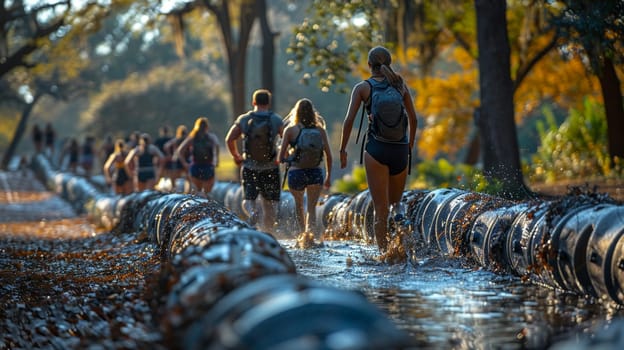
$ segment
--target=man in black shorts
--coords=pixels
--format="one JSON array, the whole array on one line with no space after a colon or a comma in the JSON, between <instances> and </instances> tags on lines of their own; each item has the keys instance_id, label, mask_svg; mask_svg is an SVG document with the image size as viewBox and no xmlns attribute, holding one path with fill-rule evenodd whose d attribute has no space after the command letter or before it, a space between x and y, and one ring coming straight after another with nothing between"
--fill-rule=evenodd
<instances>
[{"instance_id":1,"label":"man in black shorts","mask_svg":"<svg viewBox=\"0 0 624 350\"><path fill-rule=\"evenodd\" d=\"M239 116L230 129L225 140L227 146L236 164L241 166L241 183L243 187L243 207L253 225L258 220L259 228L264 231L273 233L281 192L279 165L277 160L276 141L283 133L283 124L282 117L270 110L271 94L266 88L254 91L252 100L253 110ZM237 142L241 138L243 142L243 155L239 152ZM256 206L258 195L262 195L261 210Z\"/></svg>"}]
</instances>

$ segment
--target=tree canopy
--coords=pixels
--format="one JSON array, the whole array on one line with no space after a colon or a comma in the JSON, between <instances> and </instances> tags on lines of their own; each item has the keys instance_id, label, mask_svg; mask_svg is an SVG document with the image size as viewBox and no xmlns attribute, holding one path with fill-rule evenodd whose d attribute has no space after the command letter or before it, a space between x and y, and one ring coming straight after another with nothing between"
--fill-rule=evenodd
<instances>
[{"instance_id":1,"label":"tree canopy","mask_svg":"<svg viewBox=\"0 0 624 350\"><path fill-rule=\"evenodd\" d=\"M393 51L393 68L408 81L419 117L418 158L432 160L444 158L457 162L464 161L467 152L493 146L474 116L483 116L483 108L493 102L483 101L483 51L478 39L479 4L500 5L500 1L447 0L437 1L288 1L189 1L161 2L149 0L76 3L62 0L55 2L3 2L0 33L0 114L18 134L24 132L31 114L38 118L57 118L71 123L73 132L138 128L156 130L159 124L175 125L203 114L212 119L217 132L250 106L250 94L256 87L270 87L276 94L275 110L285 115L299 97L312 97L333 132L340 127L352 83L367 76L366 54L371 47L382 44ZM622 129L621 73L622 63L622 1L598 2L576 0L526 1L506 0L504 12L509 50L509 75L511 99L506 98L512 123L503 127L515 128L543 114L542 106L552 106L555 112L581 108L586 96L605 105L610 153L616 157L624 146L614 133ZM483 157L475 159L487 167L505 163L508 153L485 163ZM502 127L496 122L490 128Z\"/></svg>"}]
</instances>

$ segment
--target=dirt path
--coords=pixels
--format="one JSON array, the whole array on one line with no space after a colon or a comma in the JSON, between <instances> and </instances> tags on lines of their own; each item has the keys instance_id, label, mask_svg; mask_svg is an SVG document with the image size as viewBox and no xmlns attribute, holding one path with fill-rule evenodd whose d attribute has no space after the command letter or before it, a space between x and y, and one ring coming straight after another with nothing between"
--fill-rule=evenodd
<instances>
[{"instance_id":1,"label":"dirt path","mask_svg":"<svg viewBox=\"0 0 624 350\"><path fill-rule=\"evenodd\" d=\"M620 201L624 201L624 180L612 180L608 181L571 181L561 182L554 184L531 184L530 187L533 191L549 195L565 195L572 188L579 188L586 191L601 193L606 193L615 199Z\"/></svg>"},{"instance_id":2,"label":"dirt path","mask_svg":"<svg viewBox=\"0 0 624 350\"><path fill-rule=\"evenodd\" d=\"M0 300L3 310L0 322L0 349L60 348L65 349L85 348L97 344L103 348L154 349L162 348L160 332L155 325L149 303L150 297L146 290L159 267L153 245L132 235L100 232L85 217L76 215L69 204L47 190L29 173L0 173Z\"/></svg>"}]
</instances>

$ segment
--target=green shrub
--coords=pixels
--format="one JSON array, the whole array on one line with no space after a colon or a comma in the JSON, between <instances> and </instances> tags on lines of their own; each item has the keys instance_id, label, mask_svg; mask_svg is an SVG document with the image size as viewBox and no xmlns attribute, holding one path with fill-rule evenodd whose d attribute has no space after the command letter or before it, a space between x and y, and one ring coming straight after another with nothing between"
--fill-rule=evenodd
<instances>
[{"instance_id":1,"label":"green shrub","mask_svg":"<svg viewBox=\"0 0 624 350\"><path fill-rule=\"evenodd\" d=\"M583 110L571 109L566 120L559 126L554 122L553 111L549 108L544 108L543 112L546 118L546 123L542 122L537 125L541 143L537 151L532 157L529 174L530 180L538 182L551 182L581 178L594 178L599 177L606 178L621 175L621 167L618 160L611 161L607 146L607 124L603 106L587 97L584 102Z\"/></svg>"},{"instance_id":2,"label":"green shrub","mask_svg":"<svg viewBox=\"0 0 624 350\"><path fill-rule=\"evenodd\" d=\"M349 194L355 194L367 188L366 174L365 170L363 166L355 166L350 174L348 174L337 180L333 182L332 189L333 191L338 192Z\"/></svg>"},{"instance_id":3,"label":"green shrub","mask_svg":"<svg viewBox=\"0 0 624 350\"><path fill-rule=\"evenodd\" d=\"M500 183L487 180L480 170L469 165L463 164L458 164L454 165L444 158L439 160L423 161L413 166L411 174L408 180L407 189L425 189L446 188L450 187L485 193L496 194L503 188ZM355 194L367 188L366 175L364 167L360 166L356 166L350 174L344 176L334 182L332 190L338 192L350 194Z\"/></svg>"},{"instance_id":4,"label":"green shrub","mask_svg":"<svg viewBox=\"0 0 624 350\"><path fill-rule=\"evenodd\" d=\"M411 189L424 189L453 187L472 191L496 194L503 188L499 182L486 179L482 172L478 169L472 166L465 164L452 164L446 159L442 158L437 160L425 161L418 163L412 173L408 187Z\"/></svg>"}]
</instances>

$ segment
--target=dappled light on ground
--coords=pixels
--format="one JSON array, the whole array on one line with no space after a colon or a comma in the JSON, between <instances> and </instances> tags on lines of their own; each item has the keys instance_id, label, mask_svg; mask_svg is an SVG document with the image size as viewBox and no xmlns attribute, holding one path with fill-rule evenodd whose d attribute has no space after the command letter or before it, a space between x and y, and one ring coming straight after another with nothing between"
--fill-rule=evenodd
<instances>
[{"instance_id":1,"label":"dappled light on ground","mask_svg":"<svg viewBox=\"0 0 624 350\"><path fill-rule=\"evenodd\" d=\"M159 269L159 263L152 245L143 237L128 233L116 234L105 232L91 224L87 217L77 215L69 204L46 190L31 174L27 172L20 176L0 176L0 269L0 301L3 309L0 321L0 349L55 348L86 348L96 344L104 348L128 349L159 348L161 336L154 321L150 302L152 298L146 286L150 284L154 273Z\"/></svg>"},{"instance_id":2,"label":"dappled light on ground","mask_svg":"<svg viewBox=\"0 0 624 350\"><path fill-rule=\"evenodd\" d=\"M0 348L81 348L91 346L96 342L106 348L136 349L148 346L157 348L160 336L154 323L149 303L151 299L146 287L159 265L152 246L131 234L114 235L109 233L98 233L82 218L51 221L8 223L0 223L0 281L0 301L3 306L3 317L0 321Z\"/></svg>"}]
</instances>

